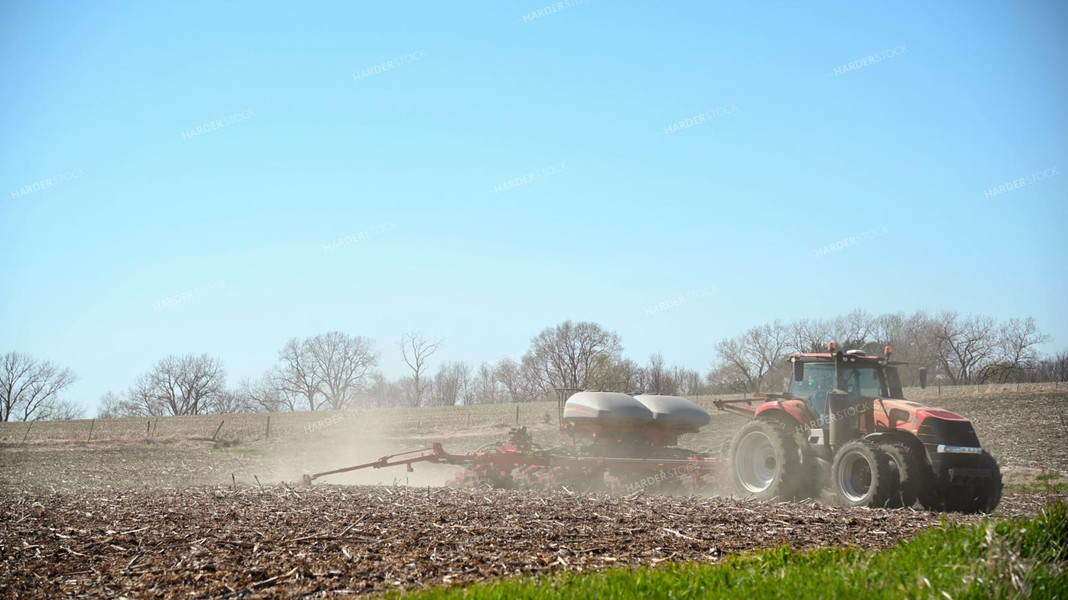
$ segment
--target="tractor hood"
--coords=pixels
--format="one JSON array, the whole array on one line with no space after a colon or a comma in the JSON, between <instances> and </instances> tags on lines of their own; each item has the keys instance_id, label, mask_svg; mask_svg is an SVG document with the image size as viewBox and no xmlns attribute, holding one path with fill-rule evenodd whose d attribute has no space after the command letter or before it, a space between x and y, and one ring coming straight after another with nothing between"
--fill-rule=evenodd
<instances>
[{"instance_id":1,"label":"tractor hood","mask_svg":"<svg viewBox=\"0 0 1068 600\"><path fill-rule=\"evenodd\" d=\"M971 423L967 419L955 413L939 408L926 405L913 401L894 399L876 399L874 403L874 416L877 430L897 429L917 433L923 422L929 419L933 419L950 422Z\"/></svg>"}]
</instances>

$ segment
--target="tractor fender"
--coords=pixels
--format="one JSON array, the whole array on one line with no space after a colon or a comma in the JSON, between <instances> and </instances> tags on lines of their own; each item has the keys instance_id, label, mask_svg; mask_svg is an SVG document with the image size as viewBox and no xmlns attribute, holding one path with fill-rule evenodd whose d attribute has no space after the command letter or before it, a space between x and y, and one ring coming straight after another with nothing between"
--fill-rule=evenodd
<instances>
[{"instance_id":1,"label":"tractor fender","mask_svg":"<svg viewBox=\"0 0 1068 600\"><path fill-rule=\"evenodd\" d=\"M928 456L924 445L920 439L910 432L898 430L873 433L865 436L864 439L877 443L888 443L897 442L905 444L909 446L915 456L930 467L930 460Z\"/></svg>"},{"instance_id":2,"label":"tractor fender","mask_svg":"<svg viewBox=\"0 0 1068 600\"><path fill-rule=\"evenodd\" d=\"M817 418L803 401L795 400L768 402L757 408L753 418L771 421L778 423L788 432L793 432L792 437L799 454L798 458L802 469L804 473L802 477L805 483L797 492L803 497L814 497L818 492L819 483L825 479L823 471L819 463L817 453L812 451L806 441L806 431L818 422Z\"/></svg>"},{"instance_id":3,"label":"tractor fender","mask_svg":"<svg viewBox=\"0 0 1068 600\"><path fill-rule=\"evenodd\" d=\"M754 414L754 418L774 419L789 428L795 428L799 434L803 434L806 429L812 428L819 418L812 412L804 401L798 400L786 400L765 403L758 407Z\"/></svg>"}]
</instances>

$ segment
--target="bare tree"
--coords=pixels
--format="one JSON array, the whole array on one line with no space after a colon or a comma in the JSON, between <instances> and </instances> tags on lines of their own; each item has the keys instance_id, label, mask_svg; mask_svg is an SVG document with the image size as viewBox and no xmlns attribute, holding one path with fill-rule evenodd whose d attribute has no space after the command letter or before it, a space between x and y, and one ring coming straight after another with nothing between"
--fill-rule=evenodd
<instances>
[{"instance_id":1,"label":"bare tree","mask_svg":"<svg viewBox=\"0 0 1068 600\"><path fill-rule=\"evenodd\" d=\"M443 363L439 368L438 372L433 381L432 394L435 406L453 406L464 403L470 375L470 370L467 364L462 362Z\"/></svg>"},{"instance_id":2,"label":"bare tree","mask_svg":"<svg viewBox=\"0 0 1068 600\"><path fill-rule=\"evenodd\" d=\"M394 380L390 380L380 373L371 374L371 383L368 391L369 401L372 405L379 408L394 407L400 407L406 405L410 394L408 387L411 383L411 378L403 377Z\"/></svg>"},{"instance_id":3,"label":"bare tree","mask_svg":"<svg viewBox=\"0 0 1068 600\"><path fill-rule=\"evenodd\" d=\"M218 414L236 414L257 412L258 406L245 394L241 388L235 389L225 389L213 397L207 408L207 412Z\"/></svg>"},{"instance_id":4,"label":"bare tree","mask_svg":"<svg viewBox=\"0 0 1068 600\"><path fill-rule=\"evenodd\" d=\"M40 418L41 420L56 421L65 421L83 419L85 418L85 409L74 401L67 399L59 399L50 405L47 411L43 412Z\"/></svg>"},{"instance_id":5,"label":"bare tree","mask_svg":"<svg viewBox=\"0 0 1068 600\"><path fill-rule=\"evenodd\" d=\"M46 418L58 402L58 395L78 379L69 368L62 368L48 361L39 361L19 352L9 352L0 359L0 422L15 420L27 421Z\"/></svg>"},{"instance_id":6,"label":"bare tree","mask_svg":"<svg viewBox=\"0 0 1068 600\"><path fill-rule=\"evenodd\" d=\"M954 312L944 312L937 317L936 331L938 346L938 363L953 384L963 384L972 383L975 377L992 357L997 345L997 333L993 319L978 315L962 319Z\"/></svg>"},{"instance_id":7,"label":"bare tree","mask_svg":"<svg viewBox=\"0 0 1068 600\"><path fill-rule=\"evenodd\" d=\"M733 376L728 375L726 379L734 382L745 381L745 391L759 392L763 389L770 372L778 366L791 341L791 337L786 327L779 321L752 328L740 337L721 341L715 349L722 365L734 371Z\"/></svg>"},{"instance_id":8,"label":"bare tree","mask_svg":"<svg viewBox=\"0 0 1068 600\"><path fill-rule=\"evenodd\" d=\"M590 368L590 375L586 389L593 390L632 392L644 389L644 370L633 361L618 354L599 356Z\"/></svg>"},{"instance_id":9,"label":"bare tree","mask_svg":"<svg viewBox=\"0 0 1068 600\"><path fill-rule=\"evenodd\" d=\"M596 323L588 322L573 323L570 319L561 324L544 330L532 340L530 348L524 358L538 375L540 387L545 394L556 388L588 389L597 383L597 367L611 364L606 359L619 356L622 347L618 334L606 330Z\"/></svg>"},{"instance_id":10,"label":"bare tree","mask_svg":"<svg viewBox=\"0 0 1068 600\"><path fill-rule=\"evenodd\" d=\"M495 367L494 372L496 380L501 386L508 402L523 402L535 400L539 394L536 376L532 373L528 365L518 363L508 357L499 361Z\"/></svg>"},{"instance_id":11,"label":"bare tree","mask_svg":"<svg viewBox=\"0 0 1068 600\"><path fill-rule=\"evenodd\" d=\"M678 391L681 395L688 396L696 396L699 398L702 392L702 379L700 373L695 370L683 367L676 370L675 378L678 383Z\"/></svg>"},{"instance_id":12,"label":"bare tree","mask_svg":"<svg viewBox=\"0 0 1068 600\"><path fill-rule=\"evenodd\" d=\"M413 372L412 396L410 402L410 406L417 407L421 405L423 397L430 384L425 377L426 364L431 355L433 355L441 344L440 340L435 341L429 340L420 332L410 332L402 336L400 344L404 361Z\"/></svg>"},{"instance_id":13,"label":"bare tree","mask_svg":"<svg viewBox=\"0 0 1068 600\"><path fill-rule=\"evenodd\" d=\"M123 416L122 409L123 400L119 395L111 391L109 391L100 398L97 415L98 419L118 418Z\"/></svg>"},{"instance_id":14,"label":"bare tree","mask_svg":"<svg viewBox=\"0 0 1068 600\"><path fill-rule=\"evenodd\" d=\"M190 354L182 356L169 356L161 359L153 369L139 377L128 393L122 410L126 416L195 415L209 412L212 403L225 391L225 372L220 361L205 354L198 356Z\"/></svg>"},{"instance_id":15,"label":"bare tree","mask_svg":"<svg viewBox=\"0 0 1068 600\"><path fill-rule=\"evenodd\" d=\"M244 398L244 403L254 411L275 412L296 410L293 400L293 396L283 392L276 378L276 372L271 371L256 380L243 379L239 384L236 392Z\"/></svg>"},{"instance_id":16,"label":"bare tree","mask_svg":"<svg viewBox=\"0 0 1068 600\"><path fill-rule=\"evenodd\" d=\"M1059 382L1068 381L1068 350L1063 350L1051 356L1041 359L1038 363L1035 373L1036 378L1040 381L1048 381Z\"/></svg>"},{"instance_id":17,"label":"bare tree","mask_svg":"<svg viewBox=\"0 0 1068 600\"><path fill-rule=\"evenodd\" d=\"M801 353L822 352L826 350L827 343L833 341L834 331L833 323L823 320L800 319L791 323L787 326L790 338L790 351Z\"/></svg>"},{"instance_id":18,"label":"bare tree","mask_svg":"<svg viewBox=\"0 0 1068 600\"><path fill-rule=\"evenodd\" d=\"M885 346L892 346L894 360L919 366L940 365L939 356L938 329L936 320L923 311L917 311L910 315L898 314L886 314L875 317L872 329L872 340L864 350L880 354ZM900 370L901 382L907 386L918 385L919 368L905 368Z\"/></svg>"},{"instance_id":19,"label":"bare tree","mask_svg":"<svg viewBox=\"0 0 1068 600\"><path fill-rule=\"evenodd\" d=\"M746 393L752 386L752 380L748 375L743 373L739 365L732 362L723 362L713 366L706 375L706 380L711 391L718 393Z\"/></svg>"},{"instance_id":20,"label":"bare tree","mask_svg":"<svg viewBox=\"0 0 1068 600\"><path fill-rule=\"evenodd\" d=\"M756 372L758 367L739 338L730 338L717 343L716 352L719 362L715 364L709 374L709 384L718 387L728 385L732 390L738 388L738 381L741 385L741 393L757 388L757 378L763 375Z\"/></svg>"},{"instance_id":21,"label":"bare tree","mask_svg":"<svg viewBox=\"0 0 1068 600\"><path fill-rule=\"evenodd\" d=\"M648 380L647 386L643 391L653 394L660 394L664 393L665 381L667 375L662 354L658 352L651 355L646 370Z\"/></svg>"},{"instance_id":22,"label":"bare tree","mask_svg":"<svg viewBox=\"0 0 1068 600\"><path fill-rule=\"evenodd\" d=\"M835 341L840 349L844 351L852 349L863 349L870 340L876 321L862 309L857 309L834 320L832 327L833 339L827 341Z\"/></svg>"},{"instance_id":23,"label":"bare tree","mask_svg":"<svg viewBox=\"0 0 1068 600\"><path fill-rule=\"evenodd\" d=\"M1000 327L998 334L997 361L1003 372L1000 380L1005 381L1010 375L1014 375L1018 378L1022 370L1036 368L1038 360L1037 346L1050 341L1052 337L1039 331L1035 321L1031 316L1026 319L1011 318Z\"/></svg>"},{"instance_id":24,"label":"bare tree","mask_svg":"<svg viewBox=\"0 0 1068 600\"><path fill-rule=\"evenodd\" d=\"M465 404L493 404L499 402L502 396L501 391L496 378L494 368L487 363L482 363L475 374L471 379L469 383L469 392L465 400Z\"/></svg>"},{"instance_id":25,"label":"bare tree","mask_svg":"<svg viewBox=\"0 0 1068 600\"><path fill-rule=\"evenodd\" d=\"M324 377L307 342L303 342L293 337L280 351L279 364L272 379L280 393L287 397L287 402L294 406L302 404L312 411L318 410L323 402L324 390Z\"/></svg>"},{"instance_id":26,"label":"bare tree","mask_svg":"<svg viewBox=\"0 0 1068 600\"><path fill-rule=\"evenodd\" d=\"M320 377L325 403L335 410L340 410L355 405L357 396L366 390L370 373L377 362L377 355L370 340L359 336L352 336L335 331L309 338L305 343Z\"/></svg>"}]
</instances>

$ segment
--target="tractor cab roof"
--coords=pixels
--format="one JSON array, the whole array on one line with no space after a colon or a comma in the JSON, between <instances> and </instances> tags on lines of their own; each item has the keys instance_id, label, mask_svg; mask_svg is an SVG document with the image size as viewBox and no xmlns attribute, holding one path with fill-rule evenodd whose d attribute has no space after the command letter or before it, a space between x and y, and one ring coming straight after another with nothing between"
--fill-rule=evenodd
<instances>
[{"instance_id":1,"label":"tractor cab roof","mask_svg":"<svg viewBox=\"0 0 1068 600\"><path fill-rule=\"evenodd\" d=\"M875 355L871 355L859 350L851 350L843 353L844 360L848 362L855 362L886 365L888 362L887 356ZM807 363L818 363L823 362L830 363L834 362L835 354L829 353L797 353L788 355L788 359L792 362L796 360Z\"/></svg>"}]
</instances>

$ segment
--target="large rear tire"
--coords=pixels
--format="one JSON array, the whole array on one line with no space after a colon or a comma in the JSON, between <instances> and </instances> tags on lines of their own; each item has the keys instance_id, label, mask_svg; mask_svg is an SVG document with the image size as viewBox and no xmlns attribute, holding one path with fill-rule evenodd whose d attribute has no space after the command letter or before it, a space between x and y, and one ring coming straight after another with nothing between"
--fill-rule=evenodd
<instances>
[{"instance_id":1,"label":"large rear tire","mask_svg":"<svg viewBox=\"0 0 1068 600\"><path fill-rule=\"evenodd\" d=\"M746 424L737 432L731 445L729 470L734 487L741 496L761 500L792 500L800 488L804 475L802 467L801 450L794 435L777 421L757 419Z\"/></svg>"},{"instance_id":2,"label":"large rear tire","mask_svg":"<svg viewBox=\"0 0 1068 600\"><path fill-rule=\"evenodd\" d=\"M902 442L890 442L880 445L881 449L890 457L892 470L896 470L898 479L897 492L889 501L888 508L911 508L915 503L920 491L922 472L919 460L910 446Z\"/></svg>"},{"instance_id":3,"label":"large rear tire","mask_svg":"<svg viewBox=\"0 0 1068 600\"><path fill-rule=\"evenodd\" d=\"M853 440L843 445L836 454L832 467L832 480L838 504L844 506L886 507L897 492L897 477L891 466L890 458L877 444L863 440Z\"/></svg>"}]
</instances>

